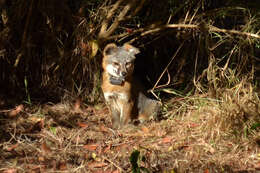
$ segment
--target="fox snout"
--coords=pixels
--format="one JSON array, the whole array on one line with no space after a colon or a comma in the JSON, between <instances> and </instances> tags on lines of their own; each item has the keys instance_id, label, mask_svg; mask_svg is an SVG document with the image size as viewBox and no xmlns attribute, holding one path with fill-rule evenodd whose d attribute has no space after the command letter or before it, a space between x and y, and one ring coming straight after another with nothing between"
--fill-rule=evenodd
<instances>
[{"instance_id":1,"label":"fox snout","mask_svg":"<svg viewBox=\"0 0 260 173\"><path fill-rule=\"evenodd\" d=\"M128 72L129 73L127 69L123 63L122 68L121 66L119 70L120 72L120 76L123 78L127 77Z\"/></svg>"},{"instance_id":2,"label":"fox snout","mask_svg":"<svg viewBox=\"0 0 260 173\"><path fill-rule=\"evenodd\" d=\"M106 69L107 72L112 76L116 78L126 79L124 78L126 77L128 73L126 67L125 69L121 67L118 65L108 65Z\"/></svg>"},{"instance_id":3,"label":"fox snout","mask_svg":"<svg viewBox=\"0 0 260 173\"><path fill-rule=\"evenodd\" d=\"M124 78L127 74L128 73L123 71L122 74L122 75Z\"/></svg>"}]
</instances>

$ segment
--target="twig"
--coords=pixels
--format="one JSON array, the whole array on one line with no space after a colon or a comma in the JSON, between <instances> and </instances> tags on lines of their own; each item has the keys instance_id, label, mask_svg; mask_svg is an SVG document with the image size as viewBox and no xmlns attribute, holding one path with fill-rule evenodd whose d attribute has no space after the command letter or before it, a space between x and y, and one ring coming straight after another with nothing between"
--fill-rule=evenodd
<instances>
[{"instance_id":1,"label":"twig","mask_svg":"<svg viewBox=\"0 0 260 173\"><path fill-rule=\"evenodd\" d=\"M113 23L107 30L104 35L104 37L106 37L112 34L113 31L114 33L114 31L118 26L119 24L123 19L131 8L131 3L129 3L129 5L128 3L120 13Z\"/></svg>"},{"instance_id":2,"label":"twig","mask_svg":"<svg viewBox=\"0 0 260 173\"><path fill-rule=\"evenodd\" d=\"M32 15L32 11L34 0L31 0L30 6L26 19L24 30L22 38L21 47L21 53L19 53L17 57L15 62L14 67L18 67L17 66L21 58L24 53L27 39L28 39L27 34L28 36L28 30L30 22L31 17Z\"/></svg>"},{"instance_id":3,"label":"twig","mask_svg":"<svg viewBox=\"0 0 260 173\"><path fill-rule=\"evenodd\" d=\"M251 37L258 38L260 39L260 35L247 32L243 32L235 30L231 30L223 29L218 28L212 25L207 25L208 28L210 32L219 32L233 34L247 36ZM164 28L185 28L196 29L200 29L201 27L201 25L191 24L168 24L170 25L165 25Z\"/></svg>"},{"instance_id":4,"label":"twig","mask_svg":"<svg viewBox=\"0 0 260 173\"><path fill-rule=\"evenodd\" d=\"M122 168L109 159L107 157L103 156L102 157L103 159L107 161L120 170L120 172L124 172L123 168Z\"/></svg>"},{"instance_id":5,"label":"twig","mask_svg":"<svg viewBox=\"0 0 260 173\"><path fill-rule=\"evenodd\" d=\"M110 36L105 39L110 40L111 40L120 39L118 38L123 39L124 37L128 37L138 33L140 33L144 31L144 28L139 28L141 29L137 29L130 33L129 32L125 32L120 34Z\"/></svg>"},{"instance_id":6,"label":"twig","mask_svg":"<svg viewBox=\"0 0 260 173\"><path fill-rule=\"evenodd\" d=\"M135 16L142 8L143 7L146 0L141 0L140 4L139 5L135 10L133 14L130 16ZM138 1L139 1L140 0L138 0Z\"/></svg>"},{"instance_id":7,"label":"twig","mask_svg":"<svg viewBox=\"0 0 260 173\"><path fill-rule=\"evenodd\" d=\"M168 69L166 70L167 74L168 80L166 84L163 84L158 86L157 85L155 89L161 88L169 85L171 80L171 79Z\"/></svg>"},{"instance_id":8,"label":"twig","mask_svg":"<svg viewBox=\"0 0 260 173\"><path fill-rule=\"evenodd\" d=\"M193 82L195 87L201 92L202 92L201 88L197 85L196 78L197 80L196 74L197 70L198 60L199 51L198 50L200 49L197 49L195 59L194 71Z\"/></svg>"},{"instance_id":9,"label":"twig","mask_svg":"<svg viewBox=\"0 0 260 173\"><path fill-rule=\"evenodd\" d=\"M151 90L148 91L150 92L158 99L159 99L154 92L154 90L157 86L159 82L164 74L168 69L168 68L172 62L174 58L175 58L179 51L182 47L183 46L185 41L183 41L181 45L180 45L175 53L168 64L167 65L159 77L157 81Z\"/></svg>"},{"instance_id":10,"label":"twig","mask_svg":"<svg viewBox=\"0 0 260 173\"><path fill-rule=\"evenodd\" d=\"M239 35L247 36L256 38L260 39L260 35L247 32L243 32L235 30L233 30L221 29L214 26L209 26L209 31L219 32L226 33L234 34Z\"/></svg>"},{"instance_id":11,"label":"twig","mask_svg":"<svg viewBox=\"0 0 260 173\"><path fill-rule=\"evenodd\" d=\"M117 10L119 6L123 0L118 0L113 6L111 10L108 12L107 17L103 22L102 21L101 28L99 34L100 37L107 29L109 21L111 20L113 15L114 15L116 8Z\"/></svg>"},{"instance_id":12,"label":"twig","mask_svg":"<svg viewBox=\"0 0 260 173\"><path fill-rule=\"evenodd\" d=\"M114 16L115 11L118 7L122 1L123 0L119 0L113 7L109 13L108 12L108 17L106 19L102 24L98 37L102 39L103 38L105 38L111 35L115 30L118 26L120 22L121 22L132 7L133 6L133 2L129 1L129 2L123 9L115 19L112 24L108 28L108 24L112 19L113 14Z\"/></svg>"},{"instance_id":13,"label":"twig","mask_svg":"<svg viewBox=\"0 0 260 173\"><path fill-rule=\"evenodd\" d=\"M243 32L235 30L233 30L221 29L211 25L193 24L168 24L159 27L144 31L141 35L129 41L129 43L132 43L137 40L149 34L153 34L154 33L159 32L166 29L172 29L176 28L181 29L181 28L188 29L197 29L203 31L207 28L209 32L219 32L231 34L246 36L260 39L260 35L252 33L247 32Z\"/></svg>"}]
</instances>

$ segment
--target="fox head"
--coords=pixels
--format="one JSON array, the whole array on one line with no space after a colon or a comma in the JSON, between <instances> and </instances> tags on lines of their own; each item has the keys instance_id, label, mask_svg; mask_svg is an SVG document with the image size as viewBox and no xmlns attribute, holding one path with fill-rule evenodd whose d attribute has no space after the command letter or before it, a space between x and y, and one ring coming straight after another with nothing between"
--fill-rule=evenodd
<instances>
[{"instance_id":1,"label":"fox head","mask_svg":"<svg viewBox=\"0 0 260 173\"><path fill-rule=\"evenodd\" d=\"M134 69L134 65L135 55L139 53L139 49L136 48L129 44L125 44L121 47L116 46L116 44L112 43L106 46L103 52L103 67L104 71L110 75L110 82L113 84L121 84L125 81L127 77L132 75Z\"/></svg>"}]
</instances>

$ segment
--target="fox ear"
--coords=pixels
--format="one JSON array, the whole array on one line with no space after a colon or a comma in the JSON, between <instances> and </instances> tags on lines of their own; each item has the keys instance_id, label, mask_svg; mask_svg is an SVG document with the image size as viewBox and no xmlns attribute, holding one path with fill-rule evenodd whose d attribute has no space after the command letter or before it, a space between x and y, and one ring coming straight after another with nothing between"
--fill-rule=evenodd
<instances>
[{"instance_id":1,"label":"fox ear","mask_svg":"<svg viewBox=\"0 0 260 173\"><path fill-rule=\"evenodd\" d=\"M135 55L141 52L140 51L138 48L137 48L127 43L126 42L123 46L124 49L130 53L130 54L134 56Z\"/></svg>"},{"instance_id":2,"label":"fox ear","mask_svg":"<svg viewBox=\"0 0 260 173\"><path fill-rule=\"evenodd\" d=\"M117 51L118 48L115 43L111 43L107 45L106 44L106 48L105 46L103 53L103 56L107 56L112 54Z\"/></svg>"}]
</instances>

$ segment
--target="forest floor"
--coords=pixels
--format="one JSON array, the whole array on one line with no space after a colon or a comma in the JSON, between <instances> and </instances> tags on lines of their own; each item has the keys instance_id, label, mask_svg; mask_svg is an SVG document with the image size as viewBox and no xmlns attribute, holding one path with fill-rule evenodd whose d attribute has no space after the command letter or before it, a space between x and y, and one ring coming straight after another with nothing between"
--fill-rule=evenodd
<instances>
[{"instance_id":1,"label":"forest floor","mask_svg":"<svg viewBox=\"0 0 260 173\"><path fill-rule=\"evenodd\" d=\"M165 119L160 121L152 121L137 125L128 125L119 130L113 130L110 119L108 110L104 104L98 104L94 106L86 105L79 100L71 103L65 102L54 104L26 104L22 103L12 109L0 109L0 172L6 173L27 172L93 172L97 173L142 172L163 172L167 173L198 172L206 173L221 172L257 172L260 168L260 143L259 124L256 120L260 111L259 105L250 103L241 97L239 102L208 99L207 97L176 98L168 101L164 109ZM247 107L241 107L242 103Z\"/></svg>"}]
</instances>

